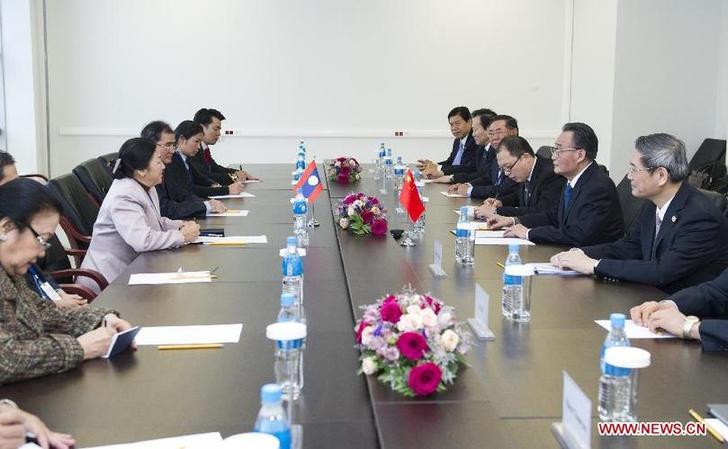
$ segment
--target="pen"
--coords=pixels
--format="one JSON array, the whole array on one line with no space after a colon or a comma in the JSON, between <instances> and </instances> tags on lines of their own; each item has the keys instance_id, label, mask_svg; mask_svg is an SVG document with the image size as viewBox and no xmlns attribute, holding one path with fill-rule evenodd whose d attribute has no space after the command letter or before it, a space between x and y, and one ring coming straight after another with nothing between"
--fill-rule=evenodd
<instances>
[{"instance_id":1,"label":"pen","mask_svg":"<svg viewBox=\"0 0 728 449\"><path fill-rule=\"evenodd\" d=\"M502 269L505 269L505 266L501 263L500 264L499 262L495 264Z\"/></svg>"},{"instance_id":2,"label":"pen","mask_svg":"<svg viewBox=\"0 0 728 449\"><path fill-rule=\"evenodd\" d=\"M690 408L689 413L696 421L705 424L706 430L715 438L720 442L724 444L725 440L715 429L714 430L711 426L704 422L704 419L694 410Z\"/></svg>"},{"instance_id":3,"label":"pen","mask_svg":"<svg viewBox=\"0 0 728 449\"><path fill-rule=\"evenodd\" d=\"M191 344L189 345L162 345L158 346L158 350L177 350L198 349L213 349L222 348L224 344Z\"/></svg>"}]
</instances>

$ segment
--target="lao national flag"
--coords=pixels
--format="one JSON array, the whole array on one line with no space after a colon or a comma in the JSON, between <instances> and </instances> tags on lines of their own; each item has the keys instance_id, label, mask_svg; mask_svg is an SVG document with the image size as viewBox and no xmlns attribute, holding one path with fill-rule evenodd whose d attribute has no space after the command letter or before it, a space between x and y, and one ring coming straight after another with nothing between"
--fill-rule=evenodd
<instances>
[{"instance_id":1,"label":"lao national flag","mask_svg":"<svg viewBox=\"0 0 728 449\"><path fill-rule=\"evenodd\" d=\"M414 177L410 169L408 169L405 176L403 186L400 195L399 200L404 209L406 209L412 222L416 222L425 210L425 208L420 196L419 192L416 187Z\"/></svg>"},{"instance_id":2,"label":"lao national flag","mask_svg":"<svg viewBox=\"0 0 728 449\"><path fill-rule=\"evenodd\" d=\"M294 191L301 190L303 196L308 199L308 203L311 204L316 201L323 189L315 161L311 161L306 168L298 182L294 187Z\"/></svg>"}]
</instances>

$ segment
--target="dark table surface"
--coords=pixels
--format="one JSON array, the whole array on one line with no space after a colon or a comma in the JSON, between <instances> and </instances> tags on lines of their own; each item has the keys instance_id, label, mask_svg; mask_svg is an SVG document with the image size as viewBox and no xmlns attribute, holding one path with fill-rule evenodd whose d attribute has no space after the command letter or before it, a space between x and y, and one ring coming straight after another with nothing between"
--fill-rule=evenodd
<instances>
[{"instance_id":1,"label":"dark table surface","mask_svg":"<svg viewBox=\"0 0 728 449\"><path fill-rule=\"evenodd\" d=\"M532 322L520 325L500 318L501 269L495 264L505 259L507 247L477 245L475 267L463 267L455 263L453 230L457 217L453 211L471 200L447 198L439 193L446 186L429 184L423 189L428 199L425 235L415 248L402 248L393 238L356 237L335 227L331 209L345 195L358 190L379 197L388 208L391 228L408 228L405 215L397 212L397 195L390 186L384 194L365 166L363 181L346 187L324 181L326 187L316 204L321 226L311 231L311 243L305 261L305 306L309 330L304 366L305 384L301 399L294 405L293 421L302 425L304 448L558 448L549 426L561 417L562 371L568 372L596 405L599 370L598 351L606 333L593 322L647 300L665 297L657 289L625 283L604 283L588 278L537 277L533 282ZM10 397L57 429L75 434L81 447L219 430L225 436L251 430L259 405L259 387L273 380L273 346L265 337L265 326L276 319L280 292L280 259L278 252L292 232L290 166L258 165L250 170L264 180L246 187L256 198L225 200L230 208L251 210L249 216L202 219L202 227L225 227L227 235L267 235L269 244L238 248L195 246L140 255L95 303L118 310L135 325L163 325L245 323L240 343L215 350L161 352L152 346L108 360L93 360L70 372L0 387L0 397ZM475 283L480 284L490 296L490 325L496 341L477 343L467 357L469 366L461 371L458 381L446 392L424 399L409 399L396 394L373 379L356 376L358 355L353 346L353 326L362 306L409 284L421 292L431 292L456 308L461 321L473 315ZM638 414L641 421L689 421L688 408L704 411L707 402L728 402L728 355L703 353L698 344L676 340L632 340L632 344L652 352L652 366L641 371ZM175 270L181 266L186 270L218 268L219 279L211 284L127 286L129 273ZM606 438L597 436L595 419L592 428L592 448L719 447L711 437ZM541 245L520 248L524 262L545 261L561 248ZM436 280L429 272L435 239L443 244L443 269L449 276Z\"/></svg>"}]
</instances>

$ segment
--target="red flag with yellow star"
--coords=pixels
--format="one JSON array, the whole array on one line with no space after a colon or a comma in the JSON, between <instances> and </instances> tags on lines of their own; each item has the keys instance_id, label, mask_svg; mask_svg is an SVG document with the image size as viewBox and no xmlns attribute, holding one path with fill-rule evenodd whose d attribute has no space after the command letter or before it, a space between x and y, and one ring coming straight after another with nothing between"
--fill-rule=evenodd
<instances>
[{"instance_id":1,"label":"red flag with yellow star","mask_svg":"<svg viewBox=\"0 0 728 449\"><path fill-rule=\"evenodd\" d=\"M400 194L399 201L405 210L406 209L412 222L416 222L425 210L425 208L415 183L414 177L411 170L408 169L405 176L403 186Z\"/></svg>"}]
</instances>

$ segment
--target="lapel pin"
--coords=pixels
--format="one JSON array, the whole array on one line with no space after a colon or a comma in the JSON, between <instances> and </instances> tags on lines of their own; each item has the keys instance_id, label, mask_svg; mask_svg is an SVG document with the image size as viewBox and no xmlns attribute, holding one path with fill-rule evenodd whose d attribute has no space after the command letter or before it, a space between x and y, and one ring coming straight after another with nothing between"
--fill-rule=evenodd
<instances>
[{"instance_id":1,"label":"lapel pin","mask_svg":"<svg viewBox=\"0 0 728 449\"><path fill-rule=\"evenodd\" d=\"M677 217L673 215L671 218L672 223L675 223L677 221Z\"/></svg>"}]
</instances>

